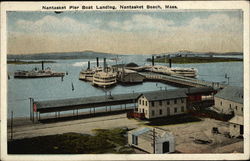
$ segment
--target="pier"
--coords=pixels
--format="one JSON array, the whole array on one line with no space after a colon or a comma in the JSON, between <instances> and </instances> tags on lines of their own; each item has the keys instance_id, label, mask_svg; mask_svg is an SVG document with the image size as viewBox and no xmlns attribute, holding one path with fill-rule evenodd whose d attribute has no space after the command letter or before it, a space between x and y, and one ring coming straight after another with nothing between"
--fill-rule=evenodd
<instances>
[{"instance_id":1,"label":"pier","mask_svg":"<svg viewBox=\"0 0 250 161\"><path fill-rule=\"evenodd\" d=\"M145 80L152 81L159 81L161 82L173 84L177 86L197 87L211 87L214 89L221 89L225 87L227 85L216 82L212 82L201 80L200 80L193 78L186 77L174 75L166 75L149 72L141 72L139 73L145 77Z\"/></svg>"}]
</instances>

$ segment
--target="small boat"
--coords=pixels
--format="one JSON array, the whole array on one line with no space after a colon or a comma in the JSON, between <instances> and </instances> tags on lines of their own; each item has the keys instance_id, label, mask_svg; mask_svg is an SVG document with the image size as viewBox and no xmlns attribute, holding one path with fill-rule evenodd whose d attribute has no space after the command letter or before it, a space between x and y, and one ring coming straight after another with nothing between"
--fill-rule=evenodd
<instances>
[{"instance_id":1,"label":"small boat","mask_svg":"<svg viewBox=\"0 0 250 161\"><path fill-rule=\"evenodd\" d=\"M105 88L116 84L117 83L117 79L116 78L117 74L115 72L111 72L110 70L110 72L100 71L101 72L97 72L93 75L93 79L92 84L95 86L97 86Z\"/></svg>"},{"instance_id":2,"label":"small boat","mask_svg":"<svg viewBox=\"0 0 250 161\"><path fill-rule=\"evenodd\" d=\"M51 77L62 77L66 74L62 72L54 72L49 68L48 68L44 70L39 70L36 68L30 71L20 70L15 72L14 74L14 78L36 78Z\"/></svg>"}]
</instances>

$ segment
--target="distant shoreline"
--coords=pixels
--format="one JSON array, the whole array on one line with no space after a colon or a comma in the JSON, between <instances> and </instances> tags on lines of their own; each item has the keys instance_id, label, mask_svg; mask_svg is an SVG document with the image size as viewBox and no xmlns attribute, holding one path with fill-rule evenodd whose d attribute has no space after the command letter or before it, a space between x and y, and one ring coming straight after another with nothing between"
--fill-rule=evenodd
<instances>
[{"instance_id":1,"label":"distant shoreline","mask_svg":"<svg viewBox=\"0 0 250 161\"><path fill-rule=\"evenodd\" d=\"M18 65L27 64L41 64L42 62L45 63L56 63L56 61L29 61L15 60L9 60L8 59L7 64L14 64Z\"/></svg>"},{"instance_id":2,"label":"distant shoreline","mask_svg":"<svg viewBox=\"0 0 250 161\"><path fill-rule=\"evenodd\" d=\"M239 58L228 58L212 57L172 57L171 59L172 63L178 64L182 64L199 63L208 63L225 62L234 62L243 61L243 59ZM161 57L162 58L156 58L155 57L154 62L161 63L169 63L169 58L165 58ZM153 61L152 60L151 58L146 60L149 62Z\"/></svg>"}]
</instances>

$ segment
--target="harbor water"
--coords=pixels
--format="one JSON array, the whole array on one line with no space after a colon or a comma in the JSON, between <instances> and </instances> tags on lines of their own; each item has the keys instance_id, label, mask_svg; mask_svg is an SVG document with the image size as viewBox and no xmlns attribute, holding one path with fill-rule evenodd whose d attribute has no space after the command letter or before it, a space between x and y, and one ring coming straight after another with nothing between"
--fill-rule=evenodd
<instances>
[{"instance_id":1,"label":"harbor water","mask_svg":"<svg viewBox=\"0 0 250 161\"><path fill-rule=\"evenodd\" d=\"M63 80L59 77L44 78L26 79L14 79L13 76L15 71L20 70L31 70L36 67L41 68L41 64L23 64L25 65L8 64L8 73L11 77L8 81L8 118L10 118L11 111L13 111L15 117L29 117L29 111L30 105L29 98L34 98L35 101L50 100L70 98L76 98L94 96L105 95L105 93L117 94L150 91L164 89L171 89L178 88L166 84L153 82L145 82L141 84L122 86L124 85L117 85L111 88L105 89L93 87L90 82L86 82L79 80L79 73L82 69L86 69L88 65L88 61L91 61L91 67L96 66L96 59L71 59L69 60L55 60L57 63L46 63L44 68L49 67L54 71L59 72L67 72ZM216 82L227 83L236 86L243 86L243 62L221 62L217 63L207 63L185 64L172 64L172 67L190 67L198 69L198 74L197 79ZM107 64L110 65L133 62L139 65L143 65L150 64L150 62L146 62L146 59L152 57L149 55L128 55L124 56L120 56L118 62L117 62L107 57ZM102 66L102 61L100 58L98 63ZM229 83L225 76L226 74L229 79ZM74 86L74 90L72 90L72 85Z\"/></svg>"}]
</instances>

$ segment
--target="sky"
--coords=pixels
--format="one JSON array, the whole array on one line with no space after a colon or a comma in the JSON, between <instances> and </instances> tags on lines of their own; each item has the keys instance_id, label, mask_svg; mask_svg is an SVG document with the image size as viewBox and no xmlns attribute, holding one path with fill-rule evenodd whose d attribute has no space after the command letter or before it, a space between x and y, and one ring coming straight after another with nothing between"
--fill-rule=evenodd
<instances>
[{"instance_id":1,"label":"sky","mask_svg":"<svg viewBox=\"0 0 250 161\"><path fill-rule=\"evenodd\" d=\"M156 54L172 52L176 52L182 50L187 50L197 52L243 52L243 19L241 10L179 10L172 12L168 11L162 12L125 12L119 11L115 12L97 11L68 11L57 14L53 12L7 12L7 29L8 39L7 46L8 54L29 54L38 53L61 52L83 51L90 50L100 52L119 54Z\"/></svg>"}]
</instances>

